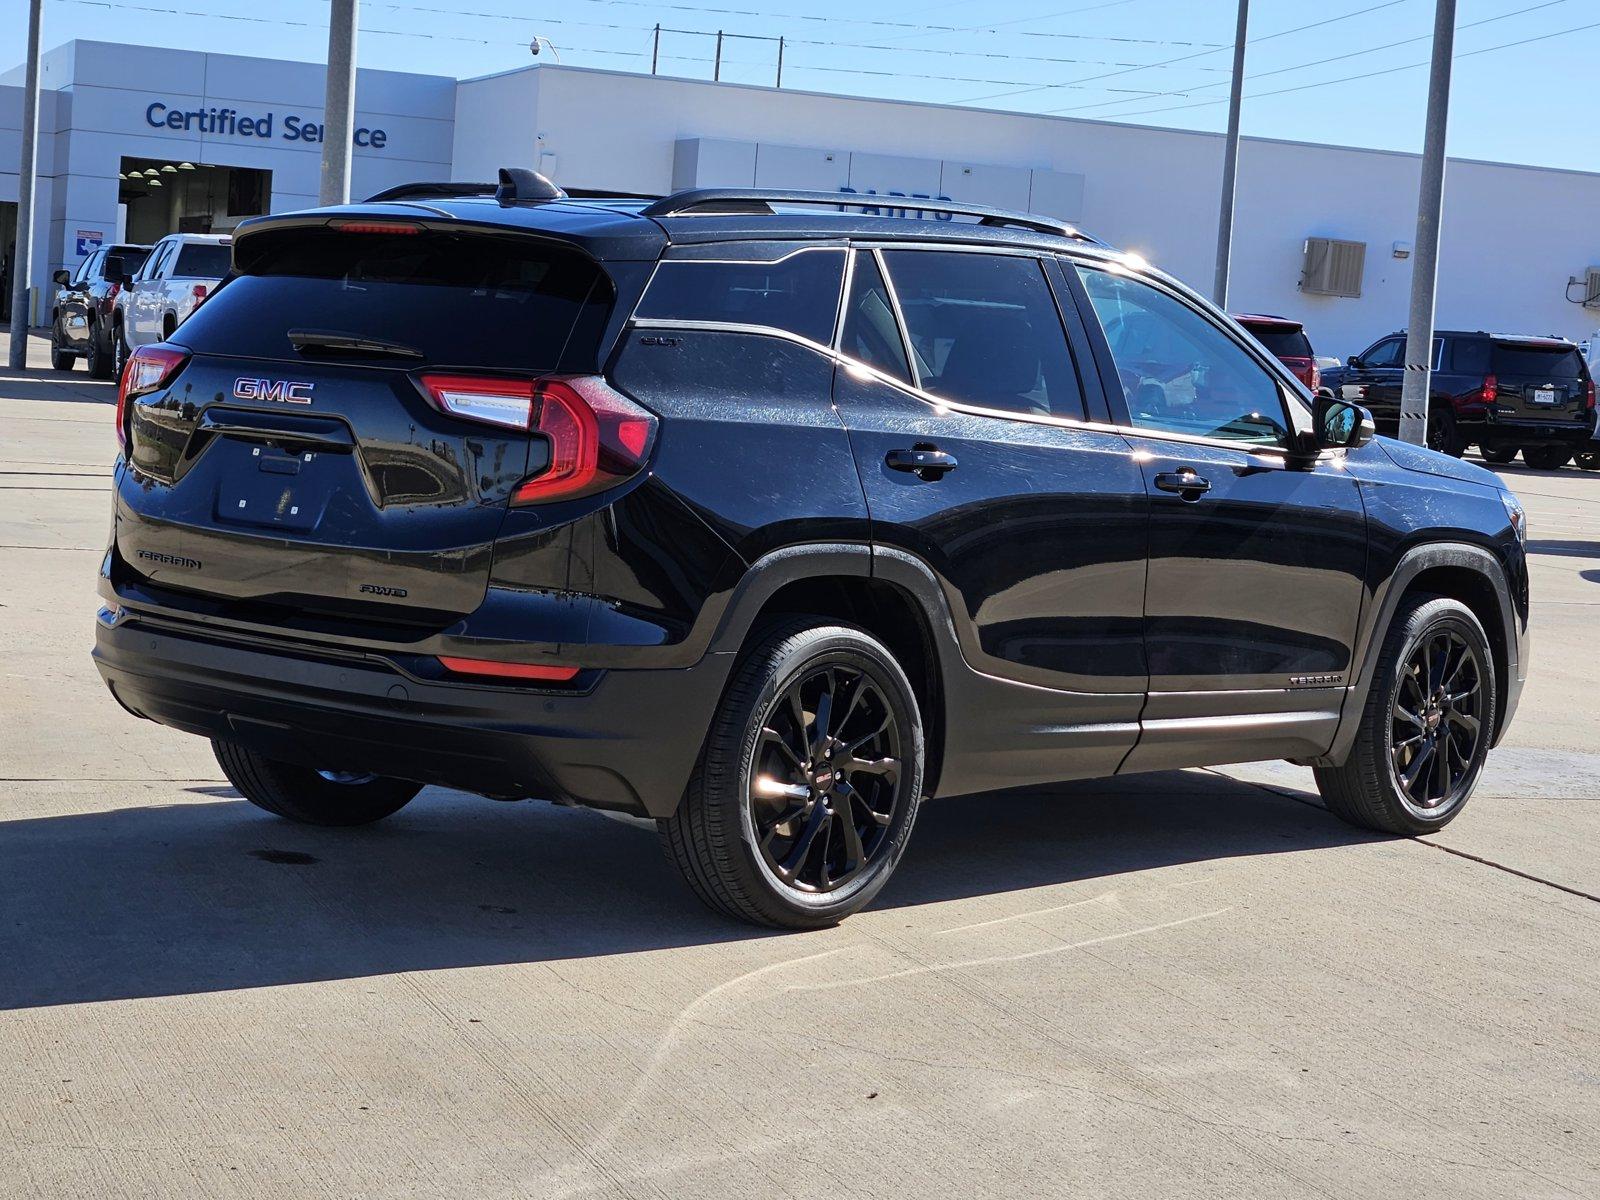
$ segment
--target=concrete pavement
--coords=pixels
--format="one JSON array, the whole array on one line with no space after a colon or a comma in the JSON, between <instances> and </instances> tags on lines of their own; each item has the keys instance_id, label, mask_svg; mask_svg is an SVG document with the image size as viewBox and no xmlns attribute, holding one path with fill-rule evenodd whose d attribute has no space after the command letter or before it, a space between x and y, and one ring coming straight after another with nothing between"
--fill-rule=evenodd
<instances>
[{"instance_id":1,"label":"concrete pavement","mask_svg":"<svg viewBox=\"0 0 1600 1200\"><path fill-rule=\"evenodd\" d=\"M1343 826L1320 808L1306 772L1281 764L1168 774L928 805L899 874L875 906L834 931L771 936L714 918L697 905L640 827L535 803L497 804L433 788L382 826L353 832L304 829L267 817L233 795L202 742L126 716L107 695L88 659L113 447L110 386L42 369L0 379L0 1197L1095 1196L1564 1197L1600 1195L1600 857L1600 777L1592 680L1600 585L1600 475L1504 468L1531 513L1537 617L1534 675L1516 723L1467 813L1435 839L1392 841Z\"/></svg>"}]
</instances>

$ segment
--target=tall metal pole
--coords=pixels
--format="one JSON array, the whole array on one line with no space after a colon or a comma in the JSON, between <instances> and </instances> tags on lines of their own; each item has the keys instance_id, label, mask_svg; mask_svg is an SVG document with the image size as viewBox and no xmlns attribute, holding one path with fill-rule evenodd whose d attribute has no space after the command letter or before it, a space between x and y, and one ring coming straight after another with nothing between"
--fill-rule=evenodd
<instances>
[{"instance_id":1,"label":"tall metal pole","mask_svg":"<svg viewBox=\"0 0 1600 1200\"><path fill-rule=\"evenodd\" d=\"M661 27L658 21L654 28L652 52L652 57L651 74L656 76L658 65Z\"/></svg>"},{"instance_id":2,"label":"tall metal pole","mask_svg":"<svg viewBox=\"0 0 1600 1200\"><path fill-rule=\"evenodd\" d=\"M36 187L41 45L42 0L32 0L30 6L25 77L15 252L12 265L9 367L22 370L26 363L30 286L33 263L34 200Z\"/></svg>"},{"instance_id":3,"label":"tall metal pole","mask_svg":"<svg viewBox=\"0 0 1600 1200\"><path fill-rule=\"evenodd\" d=\"M330 0L330 16L319 203L324 206L349 203L350 177L353 148L353 126L356 78L357 0Z\"/></svg>"},{"instance_id":4,"label":"tall metal pole","mask_svg":"<svg viewBox=\"0 0 1600 1200\"><path fill-rule=\"evenodd\" d=\"M1217 251L1213 298L1218 307L1227 308L1231 258L1243 86L1248 20L1248 0L1238 0L1237 19L1222 184L1222 195L1217 238Z\"/></svg>"},{"instance_id":5,"label":"tall metal pole","mask_svg":"<svg viewBox=\"0 0 1600 1200\"><path fill-rule=\"evenodd\" d=\"M1446 162L1445 154L1455 19L1455 0L1437 0L1425 131L1418 204L1399 431L1400 439L1420 445L1426 444L1427 433L1438 253Z\"/></svg>"},{"instance_id":6,"label":"tall metal pole","mask_svg":"<svg viewBox=\"0 0 1600 1200\"><path fill-rule=\"evenodd\" d=\"M782 83L782 76L785 42L783 36L779 36L778 41L776 76L775 86L781 89Z\"/></svg>"},{"instance_id":7,"label":"tall metal pole","mask_svg":"<svg viewBox=\"0 0 1600 1200\"><path fill-rule=\"evenodd\" d=\"M722 54L723 40L723 32L719 30L716 36L716 44L714 66L714 81L720 80L720 70Z\"/></svg>"}]
</instances>

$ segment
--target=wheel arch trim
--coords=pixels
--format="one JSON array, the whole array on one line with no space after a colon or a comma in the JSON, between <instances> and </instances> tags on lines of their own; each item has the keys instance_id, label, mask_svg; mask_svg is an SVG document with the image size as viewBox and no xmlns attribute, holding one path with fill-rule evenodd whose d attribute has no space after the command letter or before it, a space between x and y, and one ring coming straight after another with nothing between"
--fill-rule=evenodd
<instances>
[{"instance_id":1,"label":"wheel arch trim","mask_svg":"<svg viewBox=\"0 0 1600 1200\"><path fill-rule=\"evenodd\" d=\"M1499 616L1506 661L1506 678L1497 682L1497 699L1502 700L1491 745L1498 744L1514 710L1523 674L1525 635L1519 630L1517 611L1503 564L1495 554L1481 546L1460 542L1435 542L1415 546L1406 551L1386 580L1380 585L1368 609L1373 616L1364 622L1351 660L1358 667L1344 699L1338 730L1326 755L1309 761L1311 765L1326 766L1342 764L1351 752L1368 695L1373 685L1385 637L1411 585L1425 572L1440 567L1467 570L1482 578L1493 591Z\"/></svg>"}]
</instances>

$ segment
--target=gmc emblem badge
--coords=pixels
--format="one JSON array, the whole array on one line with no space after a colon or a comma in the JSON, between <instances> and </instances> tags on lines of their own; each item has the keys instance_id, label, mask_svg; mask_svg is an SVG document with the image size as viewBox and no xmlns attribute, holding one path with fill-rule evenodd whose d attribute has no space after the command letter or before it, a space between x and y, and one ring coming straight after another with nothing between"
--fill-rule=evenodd
<instances>
[{"instance_id":1,"label":"gmc emblem badge","mask_svg":"<svg viewBox=\"0 0 1600 1200\"><path fill-rule=\"evenodd\" d=\"M248 377L240 377L234 381L232 393L235 398L305 405L313 403L311 393L315 385L311 383Z\"/></svg>"}]
</instances>

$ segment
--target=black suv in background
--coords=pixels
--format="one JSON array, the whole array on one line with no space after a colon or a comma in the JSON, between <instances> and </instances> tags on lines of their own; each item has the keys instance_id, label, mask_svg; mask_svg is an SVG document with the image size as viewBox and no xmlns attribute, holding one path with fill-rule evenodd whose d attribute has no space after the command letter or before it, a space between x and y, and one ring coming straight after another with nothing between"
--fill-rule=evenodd
<instances>
[{"instance_id":1,"label":"black suv in background","mask_svg":"<svg viewBox=\"0 0 1600 1200\"><path fill-rule=\"evenodd\" d=\"M88 373L95 379L110 379L114 373L113 314L116 297L149 255L151 246L126 244L100 248L83 261L75 274L57 269L53 278L59 289L52 307L51 366L58 370L70 370L80 355L85 356Z\"/></svg>"},{"instance_id":2,"label":"black suv in background","mask_svg":"<svg viewBox=\"0 0 1600 1200\"><path fill-rule=\"evenodd\" d=\"M708 904L746 920L793 928L828 924L865 905L885 883L907 844L920 801L1079 778L1282 757L1311 765L1334 813L1375 830L1427 833L1457 815L1514 711L1525 678L1528 596L1523 509L1492 473L1425 450L1374 438L1364 410L1304 392L1286 368L1221 312L1161 273L1048 219L940 202L941 222L879 215L931 204L874 197L870 216L819 193L695 190L654 202L571 200L532 172L503 171L499 188L418 184L352 206L259 218L239 227L232 276L167 342L134 353L119 395L113 533L101 570L95 660L111 691L131 713L210 738L227 777L255 805L298 822L351 826L388 816L433 782L505 799L539 797L655 818L668 855Z\"/></svg>"},{"instance_id":3,"label":"black suv in background","mask_svg":"<svg viewBox=\"0 0 1600 1200\"><path fill-rule=\"evenodd\" d=\"M1475 443L1489 462L1508 463L1521 451L1528 466L1553 470L1567 464L1575 454L1590 450L1596 415L1596 387L1578 347L1567 339L1460 331L1439 331L1434 339L1427 437L1429 447L1457 457ZM1351 356L1339 380L1341 397L1369 408L1381 432L1394 432L1399 424L1406 335L1400 331L1379 340L1361 354Z\"/></svg>"}]
</instances>

